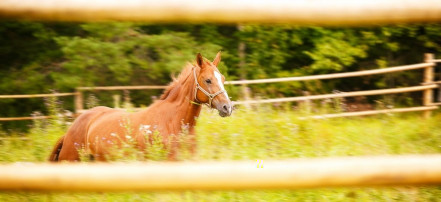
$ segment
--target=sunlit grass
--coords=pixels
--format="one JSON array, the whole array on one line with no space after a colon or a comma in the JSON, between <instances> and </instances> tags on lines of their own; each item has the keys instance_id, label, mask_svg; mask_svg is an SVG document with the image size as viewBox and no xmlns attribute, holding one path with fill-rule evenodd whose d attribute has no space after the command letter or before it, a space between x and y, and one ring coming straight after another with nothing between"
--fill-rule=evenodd
<instances>
[{"instance_id":1,"label":"sunlit grass","mask_svg":"<svg viewBox=\"0 0 441 202\"><path fill-rule=\"evenodd\" d=\"M434 153L441 152L441 127L438 123L439 115L427 120L422 120L420 115L380 115L372 117L339 118L331 119L312 119L300 120L299 115L292 111L273 111L269 109L261 110L238 111L230 118L222 118L213 113L204 113L199 120L198 131L198 159L260 159L270 158L275 159L307 157L347 156L368 155L397 154L424 153Z\"/></svg>"},{"instance_id":2,"label":"sunlit grass","mask_svg":"<svg viewBox=\"0 0 441 202\"><path fill-rule=\"evenodd\" d=\"M216 112L205 109L198 120L197 131L197 151L195 155L182 160L241 160L245 159L258 160L315 157L376 155L401 154L432 154L441 152L441 115L437 114L427 120L422 119L420 113L410 114L388 114L369 117L342 118L330 119L298 119L305 114L296 111L284 110L274 110L268 107L262 106L251 110L242 109L236 110L231 117L225 118L219 117ZM243 191L218 191L206 192L198 191L176 192L137 193L0 193L0 201L157 201L440 201L441 187L384 187L382 188L337 188L305 190ZM66 131L66 126L57 120L50 120L46 123L36 123L28 135L29 140L10 139L0 141L0 162L24 161L41 162L47 159L54 143Z\"/></svg>"}]
</instances>

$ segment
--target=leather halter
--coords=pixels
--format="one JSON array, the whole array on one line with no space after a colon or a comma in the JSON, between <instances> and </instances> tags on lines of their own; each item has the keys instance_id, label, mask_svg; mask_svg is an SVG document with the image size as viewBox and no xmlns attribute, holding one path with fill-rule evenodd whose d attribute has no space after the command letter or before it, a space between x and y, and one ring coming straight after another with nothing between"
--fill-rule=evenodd
<instances>
[{"instance_id":1,"label":"leather halter","mask_svg":"<svg viewBox=\"0 0 441 202\"><path fill-rule=\"evenodd\" d=\"M193 67L193 73L195 80L196 85L195 89L195 93L194 97L196 102L201 103L197 98L197 91L199 90L205 94L207 97L208 95L209 101L208 105L211 109L212 107L212 100L218 95L224 92L225 92L225 90L221 90L217 92L212 94L207 91L200 86L197 79L196 74L196 69L197 68Z\"/></svg>"}]
</instances>

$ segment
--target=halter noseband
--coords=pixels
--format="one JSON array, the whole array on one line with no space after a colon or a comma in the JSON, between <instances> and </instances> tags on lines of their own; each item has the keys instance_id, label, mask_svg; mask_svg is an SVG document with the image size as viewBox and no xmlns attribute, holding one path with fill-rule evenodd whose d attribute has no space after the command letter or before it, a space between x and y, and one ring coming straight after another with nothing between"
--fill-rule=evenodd
<instances>
[{"instance_id":1,"label":"halter noseband","mask_svg":"<svg viewBox=\"0 0 441 202\"><path fill-rule=\"evenodd\" d=\"M213 94L211 94L200 86L197 79L196 74L196 69L197 68L193 67L193 71L196 85L195 90L195 96L194 94L195 101L201 103L197 98L197 93L198 89L205 94L209 99L209 103L208 105L211 109L212 105L212 100L218 95L224 92L225 92L225 90L221 90Z\"/></svg>"}]
</instances>

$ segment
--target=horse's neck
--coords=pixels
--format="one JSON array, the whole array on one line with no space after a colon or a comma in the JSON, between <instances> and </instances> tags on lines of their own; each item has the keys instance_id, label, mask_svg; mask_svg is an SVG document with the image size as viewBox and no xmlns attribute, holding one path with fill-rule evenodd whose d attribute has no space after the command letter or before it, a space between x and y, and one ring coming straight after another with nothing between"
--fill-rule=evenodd
<instances>
[{"instance_id":1,"label":"horse's neck","mask_svg":"<svg viewBox=\"0 0 441 202\"><path fill-rule=\"evenodd\" d=\"M166 117L168 124L173 124L172 127L181 128L183 124L189 126L189 132L192 133L194 132L194 127L196 124L196 119L199 115L202 108L201 104L195 104L194 101L195 83L193 75L189 75L190 77L186 80L184 84L176 86L174 90L173 88L166 99L159 102L156 106L151 106L157 108L160 110L159 114L171 114L174 116ZM172 113L169 112L169 110L177 110Z\"/></svg>"},{"instance_id":2,"label":"horse's neck","mask_svg":"<svg viewBox=\"0 0 441 202\"><path fill-rule=\"evenodd\" d=\"M178 116L176 118L183 121L183 124L188 124L190 132L193 132L194 128L196 124L196 119L199 115L202 108L201 104L196 104L193 99L194 99L194 92L195 88L192 84L191 87L192 88L182 87L182 90L179 90L179 94L178 99L174 102L178 104L178 108L176 116ZM189 83L193 83L192 81L188 81Z\"/></svg>"},{"instance_id":3,"label":"horse's neck","mask_svg":"<svg viewBox=\"0 0 441 202\"><path fill-rule=\"evenodd\" d=\"M199 115L202 108L200 104L196 104L194 99L196 88L195 77L193 77L193 74L190 74L184 83L177 89L178 93L178 95L176 101L178 103L180 103L179 107L181 108L177 111L179 111L182 117L179 117L179 120L183 120L184 124L188 124L190 126L190 130L193 130L193 128L196 123L196 119Z\"/></svg>"},{"instance_id":4,"label":"horse's neck","mask_svg":"<svg viewBox=\"0 0 441 202\"><path fill-rule=\"evenodd\" d=\"M193 104L191 102L190 107L187 107L187 112L181 120L183 120L184 124L188 124L189 128L189 132L192 133L194 132L194 127L196 124L196 119L199 115L202 108L201 105Z\"/></svg>"},{"instance_id":5,"label":"horse's neck","mask_svg":"<svg viewBox=\"0 0 441 202\"><path fill-rule=\"evenodd\" d=\"M193 104L189 99L184 96L185 100L172 102L161 102L161 108L163 112L159 114L166 114L170 116L166 117L166 124L169 124L169 128L175 128L168 132L176 132L181 131L182 127L187 127L190 133L194 135L194 127L196 124L196 119L199 115L202 108L202 106L197 104ZM171 114L169 110L174 110Z\"/></svg>"}]
</instances>

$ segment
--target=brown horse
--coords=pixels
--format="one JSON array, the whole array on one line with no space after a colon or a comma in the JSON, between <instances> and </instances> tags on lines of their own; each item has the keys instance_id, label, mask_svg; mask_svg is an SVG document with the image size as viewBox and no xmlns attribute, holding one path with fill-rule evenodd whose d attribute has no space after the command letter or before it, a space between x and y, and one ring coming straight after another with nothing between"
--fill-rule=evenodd
<instances>
[{"instance_id":1,"label":"brown horse","mask_svg":"<svg viewBox=\"0 0 441 202\"><path fill-rule=\"evenodd\" d=\"M199 115L202 107L201 104L206 104L211 108L217 109L222 117L231 115L232 111L232 104L223 85L225 78L219 71L217 67L221 59L219 51L212 63L201 56L201 54L197 54L195 65L188 64L181 73L166 89L160 98L147 108L141 111L133 113L129 113L122 110L105 107L95 107L82 114L77 118L64 136L59 139L54 148L50 157L49 161L80 161L79 149L83 148L94 159L101 161L105 161L110 149L115 142L127 141L127 138L135 138L137 147L144 150L149 143L146 131L154 130L159 132L163 142L168 142L169 138L176 137L183 129L183 125L187 127L191 140L191 147L194 152L195 145L195 131L196 119ZM170 144L170 151L169 158L173 160L176 158L178 143L172 140ZM127 135L128 132L132 134Z\"/></svg>"}]
</instances>

